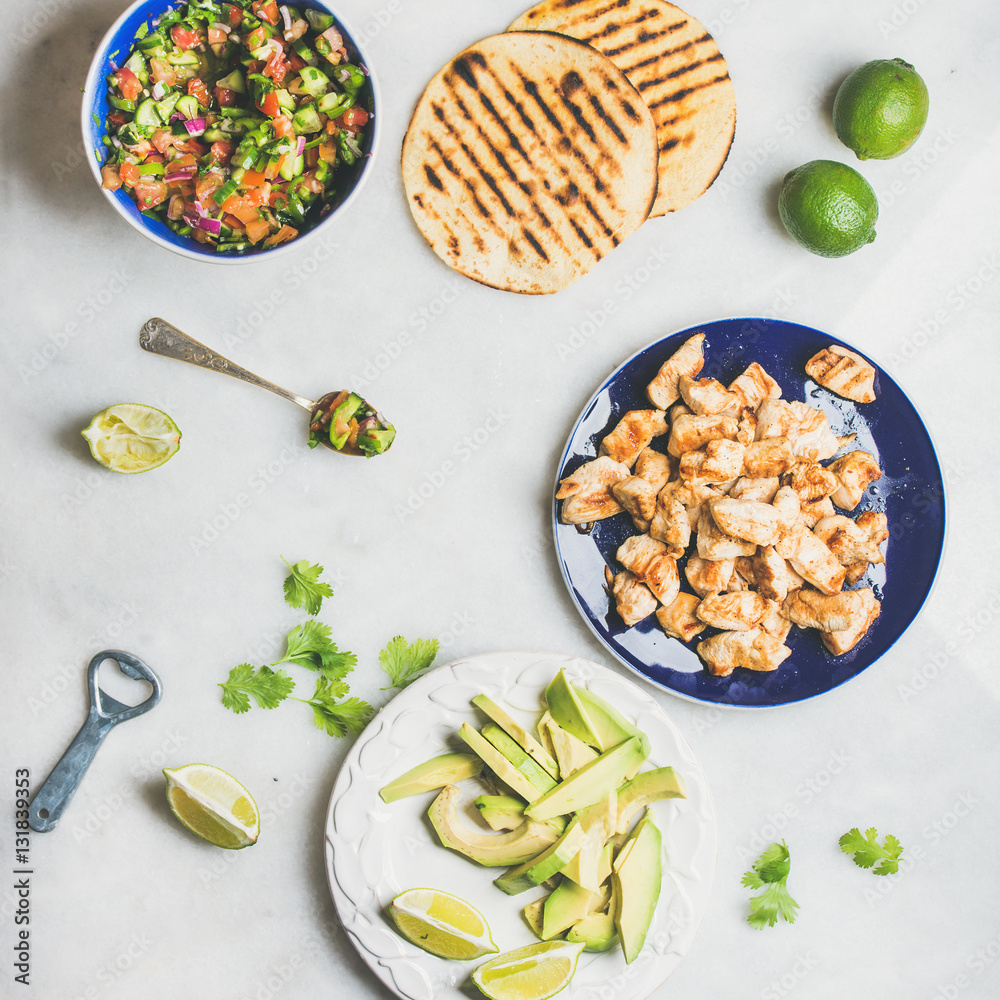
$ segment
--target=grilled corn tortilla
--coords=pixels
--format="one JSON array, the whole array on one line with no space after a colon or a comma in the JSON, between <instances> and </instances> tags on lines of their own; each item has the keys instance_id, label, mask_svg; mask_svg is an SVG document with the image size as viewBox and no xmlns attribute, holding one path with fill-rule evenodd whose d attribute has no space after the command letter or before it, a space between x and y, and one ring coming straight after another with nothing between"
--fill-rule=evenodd
<instances>
[{"instance_id":1,"label":"grilled corn tortilla","mask_svg":"<svg viewBox=\"0 0 1000 1000\"><path fill-rule=\"evenodd\" d=\"M460 53L431 80L415 110L402 147L402 173L408 202L416 223L436 253L454 269L494 288L535 294L555 292L577 280L646 220L657 190L657 148L654 122L641 97L614 64L588 45L564 35L533 31L507 33L486 38Z\"/></svg>"},{"instance_id":2,"label":"grilled corn tortilla","mask_svg":"<svg viewBox=\"0 0 1000 1000\"><path fill-rule=\"evenodd\" d=\"M724 164L734 137L736 118L735 94L725 61L712 37L700 22L672 4L655 0L545 0L514 21L509 30L550 30L575 37L598 49L621 69L643 97L655 120L659 153L659 190L650 216L660 216L690 204L709 188Z\"/></svg>"}]
</instances>

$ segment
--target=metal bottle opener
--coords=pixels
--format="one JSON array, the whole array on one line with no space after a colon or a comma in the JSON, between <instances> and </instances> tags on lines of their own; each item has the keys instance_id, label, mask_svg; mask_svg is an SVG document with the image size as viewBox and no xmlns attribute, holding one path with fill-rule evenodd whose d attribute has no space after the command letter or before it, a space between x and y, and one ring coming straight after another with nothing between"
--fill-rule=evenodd
<instances>
[{"instance_id":1,"label":"metal bottle opener","mask_svg":"<svg viewBox=\"0 0 1000 1000\"><path fill-rule=\"evenodd\" d=\"M152 669L132 654L113 649L100 652L93 657L88 667L88 685L90 696L90 707L87 719L63 755L34 795L28 810L28 824L33 831L46 832L55 827L104 739L111 729L152 709L161 700L162 682ZM124 674L133 679L147 681L154 689L146 700L135 706L126 706L98 688L97 675L101 663L108 659L115 660Z\"/></svg>"}]
</instances>

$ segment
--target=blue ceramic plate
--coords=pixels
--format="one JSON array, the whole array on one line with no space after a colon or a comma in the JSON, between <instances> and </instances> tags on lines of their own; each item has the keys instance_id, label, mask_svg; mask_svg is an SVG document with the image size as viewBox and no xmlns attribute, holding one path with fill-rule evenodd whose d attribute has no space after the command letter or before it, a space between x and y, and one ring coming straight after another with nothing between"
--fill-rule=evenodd
<instances>
[{"instance_id":1,"label":"blue ceramic plate","mask_svg":"<svg viewBox=\"0 0 1000 1000\"><path fill-rule=\"evenodd\" d=\"M856 446L877 456L884 477L868 489L856 511L885 511L890 532L884 566L872 566L856 586L871 586L882 603L881 614L862 641L848 653L836 658L822 646L817 632L793 628L786 642L793 654L773 673L760 673L738 668L728 677L714 677L703 668L694 650L702 635L687 645L664 634L653 615L629 629L620 619L605 589L605 565L618 569L614 556L619 545L636 530L625 512L597 523L588 535L558 520L560 503L554 502L554 536L562 573L574 602L596 635L623 664L675 694L695 700L742 707L777 706L821 694L852 678L879 659L913 621L932 586L942 550L945 524L944 492L940 469L930 437L914 407L896 383L876 365L876 402L856 405L818 386L805 375L804 364L818 351L832 344L857 349L817 330L791 323L766 319L728 319L694 327L654 343L627 361L605 381L584 409L571 434L559 466L559 480L596 455L600 441L627 410L649 408L644 389L666 359L692 334L705 332L705 364L701 377L713 377L727 385L755 360L782 386L784 398L802 400L823 409L835 434L857 433Z\"/></svg>"},{"instance_id":2,"label":"blue ceramic plate","mask_svg":"<svg viewBox=\"0 0 1000 1000\"><path fill-rule=\"evenodd\" d=\"M233 264L271 258L299 247L355 199L370 173L381 129L381 115L376 113L366 128L362 148L366 155L349 168L337 170L337 197L331 201L331 209L320 219L318 203L308 218L306 226L298 237L276 247L239 254L221 254L190 238L176 234L156 217L142 213L124 188L116 191L100 188L112 206L129 224L159 245L189 258L220 264ZM102 183L100 168L104 161L102 138L106 133L105 123L109 108L105 77L126 61L141 29L150 27L168 8L181 6L178 0L136 0L120 16L107 32L96 50L84 88L81 121L86 157L98 186ZM367 57L338 13L319 0L307 0L294 4L299 10L316 9L333 15L352 63L361 64L371 72ZM357 104L374 113L380 104L375 76L369 75L367 85L358 93Z\"/></svg>"}]
</instances>

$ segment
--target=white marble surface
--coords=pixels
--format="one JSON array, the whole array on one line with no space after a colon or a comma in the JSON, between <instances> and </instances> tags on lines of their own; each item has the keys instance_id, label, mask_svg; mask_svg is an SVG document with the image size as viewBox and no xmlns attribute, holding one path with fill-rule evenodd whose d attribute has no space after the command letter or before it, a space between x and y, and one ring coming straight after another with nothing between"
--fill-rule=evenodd
<instances>
[{"instance_id":1,"label":"white marble surface","mask_svg":"<svg viewBox=\"0 0 1000 1000\"><path fill-rule=\"evenodd\" d=\"M1000 994L1000 870L996 854L998 746L995 382L1000 278L997 177L1000 110L1000 19L988 0L702 1L691 9L716 32L737 86L740 126L728 165L712 191L678 216L651 221L580 283L554 297L517 297L476 286L440 265L409 221L395 155L422 85L460 47L504 27L522 8L513 0L490 3L343 0L344 15L365 29L384 95L384 144L369 188L332 233L333 257L318 262L317 246L235 270L184 260L144 241L104 204L83 161L77 129L79 91L94 44L120 11L116 0L51 0L4 6L12 36L0 74L5 117L0 205L4 221L0 595L4 680L0 830L0 997L101 998L388 996L341 933L324 879L321 834L327 799L347 744L318 733L300 704L238 717L221 708L216 685L238 661L268 659L299 616L282 604L280 555L322 561L337 592L323 612L341 646L359 654L354 691L384 705L376 653L393 634L439 636L444 659L495 649L544 648L610 662L572 608L553 558L547 514L555 461L579 409L604 375L638 348L672 330L725 315L776 315L824 329L867 350L909 391L935 439L949 488L950 530L937 585L919 618L881 663L821 699L769 712L723 712L655 695L691 742L710 778L720 817L721 848L713 902L692 950L657 996L991 998ZM776 188L787 169L813 158L850 159L830 128L834 87L859 62L897 54L914 62L931 89L931 117L921 141L901 159L862 166L882 201L877 241L853 256L832 262L804 253L784 235L775 215ZM132 650L162 674L166 696L154 712L112 733L56 832L31 837L31 986L14 983L13 779L22 766L40 783L84 719L86 662L108 645ZM391 455L369 464L307 451L297 409L254 388L140 352L138 326L158 313L255 370L304 393L355 384L389 413L401 431ZM230 855L191 838L166 812L160 768L196 760L219 763L250 786L264 812L264 832L255 848ZM77 432L105 404L144 400L171 412L185 433L179 456L149 476L116 477L93 464ZM740 876L760 846L778 836L789 840L800 920L759 933L747 928ZM839 855L837 836L857 823L897 834L911 862L899 877L879 880Z\"/></svg>"}]
</instances>

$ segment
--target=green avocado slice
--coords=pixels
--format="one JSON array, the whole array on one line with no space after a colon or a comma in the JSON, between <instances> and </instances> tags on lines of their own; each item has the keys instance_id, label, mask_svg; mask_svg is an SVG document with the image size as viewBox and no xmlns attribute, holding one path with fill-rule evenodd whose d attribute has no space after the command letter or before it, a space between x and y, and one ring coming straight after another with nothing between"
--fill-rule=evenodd
<instances>
[{"instance_id":1,"label":"green avocado slice","mask_svg":"<svg viewBox=\"0 0 1000 1000\"><path fill-rule=\"evenodd\" d=\"M651 814L648 810L614 862L612 881L618 905L618 911L615 922L627 964L631 964L638 956L643 946L660 893L662 874L662 838Z\"/></svg>"},{"instance_id":2,"label":"green avocado slice","mask_svg":"<svg viewBox=\"0 0 1000 1000\"><path fill-rule=\"evenodd\" d=\"M384 802L389 803L401 798L432 790L463 779L477 775L482 771L483 763L479 758L468 754L456 753L448 753L431 759L420 764L391 781L380 790L379 794Z\"/></svg>"},{"instance_id":3,"label":"green avocado slice","mask_svg":"<svg viewBox=\"0 0 1000 1000\"><path fill-rule=\"evenodd\" d=\"M483 693L472 699L472 703L476 706L520 745L527 754L534 760L555 780L559 777L558 765L549 752L503 708Z\"/></svg>"}]
</instances>

